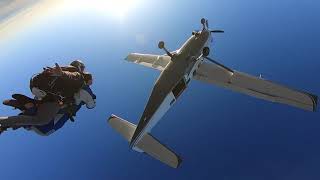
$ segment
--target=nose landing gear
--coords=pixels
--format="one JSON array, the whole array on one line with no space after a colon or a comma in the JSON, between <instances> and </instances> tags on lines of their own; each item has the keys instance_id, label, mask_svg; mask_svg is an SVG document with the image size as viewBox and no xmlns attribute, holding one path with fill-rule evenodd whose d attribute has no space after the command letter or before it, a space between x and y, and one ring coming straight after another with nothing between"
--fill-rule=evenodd
<instances>
[{"instance_id":1,"label":"nose landing gear","mask_svg":"<svg viewBox=\"0 0 320 180\"><path fill-rule=\"evenodd\" d=\"M165 46L165 43L162 41L161 40L158 44L159 49L163 49L166 53L166 54L172 58L173 58L173 54L168 51Z\"/></svg>"}]
</instances>

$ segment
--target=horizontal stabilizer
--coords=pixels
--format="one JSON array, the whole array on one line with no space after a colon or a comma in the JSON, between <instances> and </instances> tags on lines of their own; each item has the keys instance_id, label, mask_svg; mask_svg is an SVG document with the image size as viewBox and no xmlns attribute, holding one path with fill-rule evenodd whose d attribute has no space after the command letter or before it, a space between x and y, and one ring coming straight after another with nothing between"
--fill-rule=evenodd
<instances>
[{"instance_id":1,"label":"horizontal stabilizer","mask_svg":"<svg viewBox=\"0 0 320 180\"><path fill-rule=\"evenodd\" d=\"M144 135L142 139L138 142L136 146L154 158L159 160L164 163L174 168L177 168L180 164L182 162L181 158L168 148L164 145L159 142L158 140L148 133L149 134Z\"/></svg>"},{"instance_id":2,"label":"horizontal stabilizer","mask_svg":"<svg viewBox=\"0 0 320 180\"><path fill-rule=\"evenodd\" d=\"M182 163L181 158L177 155L171 150L164 145L159 142L158 140L148 133L143 136L141 140L137 142L136 146L132 148L138 151L139 153L141 149L141 151L146 153L156 159L174 168L176 168ZM129 142L130 142L136 128L136 125L133 124L121 118L114 115L111 115L111 116L108 121L108 122L113 129L114 129L119 133Z\"/></svg>"},{"instance_id":3,"label":"horizontal stabilizer","mask_svg":"<svg viewBox=\"0 0 320 180\"><path fill-rule=\"evenodd\" d=\"M108 121L108 122L113 129L114 129L120 134L129 142L130 142L136 128L136 125L129 122L118 117L114 115L111 115L111 116Z\"/></svg>"}]
</instances>

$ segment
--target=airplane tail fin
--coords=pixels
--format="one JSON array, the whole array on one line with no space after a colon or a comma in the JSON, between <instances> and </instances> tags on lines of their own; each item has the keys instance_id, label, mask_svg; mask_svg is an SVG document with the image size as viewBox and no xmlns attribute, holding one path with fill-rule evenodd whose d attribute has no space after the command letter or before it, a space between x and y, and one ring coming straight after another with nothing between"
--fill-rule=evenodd
<instances>
[{"instance_id":1,"label":"airplane tail fin","mask_svg":"<svg viewBox=\"0 0 320 180\"><path fill-rule=\"evenodd\" d=\"M142 138L133 148L135 150L139 152L144 152L156 159L174 168L176 168L180 165L182 161L180 157L177 155L171 150L162 144L155 138L151 135L152 134L146 133ZM121 118L114 115L110 115L112 116L108 119L108 122L112 128L116 130L119 133L129 142L130 142L136 128L136 125L129 122Z\"/></svg>"}]
</instances>

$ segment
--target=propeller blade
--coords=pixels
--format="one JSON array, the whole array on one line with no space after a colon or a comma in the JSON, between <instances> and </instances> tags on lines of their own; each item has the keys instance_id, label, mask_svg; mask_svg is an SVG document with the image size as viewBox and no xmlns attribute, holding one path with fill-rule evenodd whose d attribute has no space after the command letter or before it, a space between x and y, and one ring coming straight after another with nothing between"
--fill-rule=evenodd
<instances>
[{"instance_id":1,"label":"propeller blade","mask_svg":"<svg viewBox=\"0 0 320 180\"><path fill-rule=\"evenodd\" d=\"M224 33L224 31L222 30L212 30L209 32L216 33Z\"/></svg>"},{"instance_id":2,"label":"propeller blade","mask_svg":"<svg viewBox=\"0 0 320 180\"><path fill-rule=\"evenodd\" d=\"M206 19L206 27L209 29L208 19L207 21Z\"/></svg>"},{"instance_id":3,"label":"propeller blade","mask_svg":"<svg viewBox=\"0 0 320 180\"><path fill-rule=\"evenodd\" d=\"M212 59L208 57L204 57L204 58L213 63L223 68L224 69L228 70L226 71L235 72L233 70L227 67Z\"/></svg>"}]
</instances>

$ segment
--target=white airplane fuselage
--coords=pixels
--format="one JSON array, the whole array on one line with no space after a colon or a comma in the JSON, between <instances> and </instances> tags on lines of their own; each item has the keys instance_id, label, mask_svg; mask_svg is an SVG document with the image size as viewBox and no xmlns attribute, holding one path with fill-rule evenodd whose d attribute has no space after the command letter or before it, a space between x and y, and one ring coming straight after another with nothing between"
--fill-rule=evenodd
<instances>
[{"instance_id":1,"label":"white airplane fuselage","mask_svg":"<svg viewBox=\"0 0 320 180\"><path fill-rule=\"evenodd\" d=\"M165 68L161 73L155 84L151 94L132 139L131 138L130 147L132 148L138 143L145 134L150 132L153 127L154 127L170 108L187 87L187 85L192 77L194 72L198 69L199 65L203 62L203 58L199 58L201 55L205 47L209 47L211 38L211 32L205 29L191 36L173 56L168 64Z\"/></svg>"}]
</instances>

